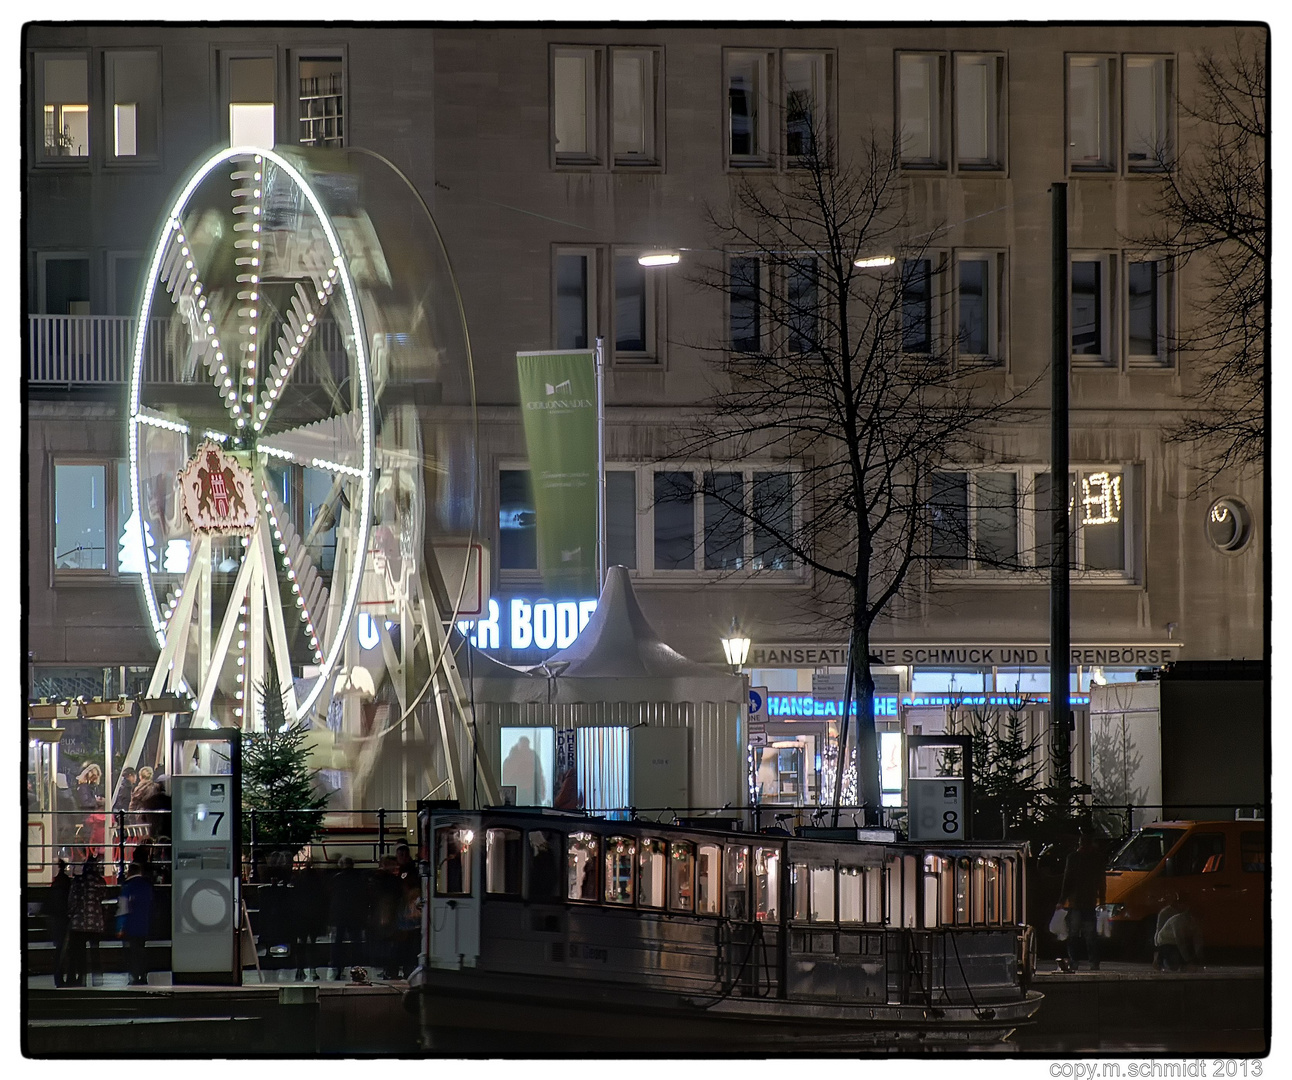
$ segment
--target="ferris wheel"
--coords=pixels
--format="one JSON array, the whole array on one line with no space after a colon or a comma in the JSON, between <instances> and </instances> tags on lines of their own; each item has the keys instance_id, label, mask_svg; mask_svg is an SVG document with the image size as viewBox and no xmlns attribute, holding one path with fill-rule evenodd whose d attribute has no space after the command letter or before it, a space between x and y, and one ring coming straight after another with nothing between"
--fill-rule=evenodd
<instances>
[{"instance_id":1,"label":"ferris wheel","mask_svg":"<svg viewBox=\"0 0 1292 1080\"><path fill-rule=\"evenodd\" d=\"M311 178L299 160L266 148L234 147L213 154L193 171L173 201L148 256L134 346L127 425L132 512L122 553L123 567L138 570L142 600L160 651L150 695L172 690L190 699L195 722L258 727L264 681L272 665L283 693L289 723L324 711L357 613L371 526L376 467L373 375L359 298L335 208L338 196Z\"/></svg>"}]
</instances>

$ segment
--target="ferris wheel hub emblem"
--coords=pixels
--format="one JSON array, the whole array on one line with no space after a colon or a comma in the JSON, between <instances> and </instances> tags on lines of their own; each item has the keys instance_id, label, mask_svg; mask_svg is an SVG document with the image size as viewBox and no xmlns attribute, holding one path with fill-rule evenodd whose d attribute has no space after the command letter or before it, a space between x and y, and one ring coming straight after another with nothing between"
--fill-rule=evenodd
<instances>
[{"instance_id":1,"label":"ferris wheel hub emblem","mask_svg":"<svg viewBox=\"0 0 1292 1080\"><path fill-rule=\"evenodd\" d=\"M205 440L177 477L181 491L181 504L186 518L195 531L224 535L248 535L254 531L258 513L253 473L212 440Z\"/></svg>"}]
</instances>

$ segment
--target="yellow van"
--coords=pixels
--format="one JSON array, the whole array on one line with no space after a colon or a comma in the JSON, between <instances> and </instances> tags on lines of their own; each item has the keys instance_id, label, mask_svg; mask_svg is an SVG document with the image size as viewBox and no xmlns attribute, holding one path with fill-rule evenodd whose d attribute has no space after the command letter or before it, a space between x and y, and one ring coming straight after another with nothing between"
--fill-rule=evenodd
<instances>
[{"instance_id":1,"label":"yellow van","mask_svg":"<svg viewBox=\"0 0 1292 1080\"><path fill-rule=\"evenodd\" d=\"M1131 835L1110 859L1106 875L1106 910L1111 924L1113 938L1139 954L1151 950L1158 911L1178 892L1199 923L1205 948L1260 948L1265 942L1265 917L1267 832L1264 820L1232 821L1167 821L1150 824Z\"/></svg>"}]
</instances>

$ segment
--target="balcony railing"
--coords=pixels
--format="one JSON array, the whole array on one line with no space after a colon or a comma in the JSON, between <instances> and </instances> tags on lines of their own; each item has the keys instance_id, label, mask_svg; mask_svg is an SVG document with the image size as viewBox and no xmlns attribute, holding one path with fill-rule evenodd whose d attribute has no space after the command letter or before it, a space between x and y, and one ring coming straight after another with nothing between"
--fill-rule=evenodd
<instances>
[{"instance_id":1,"label":"balcony railing","mask_svg":"<svg viewBox=\"0 0 1292 1080\"><path fill-rule=\"evenodd\" d=\"M27 377L30 386L123 386L130 381L137 319L125 316L29 314L28 319L29 340ZM176 334L174 324L167 319L155 319L145 345L145 382L153 384L173 384L206 382L206 372L192 370L188 353L189 342L185 333ZM341 382L346 376L347 366L340 328L329 320L321 323L313 335L307 355L320 348L326 357L334 378ZM307 383L319 382L317 371L306 364L292 378Z\"/></svg>"}]
</instances>

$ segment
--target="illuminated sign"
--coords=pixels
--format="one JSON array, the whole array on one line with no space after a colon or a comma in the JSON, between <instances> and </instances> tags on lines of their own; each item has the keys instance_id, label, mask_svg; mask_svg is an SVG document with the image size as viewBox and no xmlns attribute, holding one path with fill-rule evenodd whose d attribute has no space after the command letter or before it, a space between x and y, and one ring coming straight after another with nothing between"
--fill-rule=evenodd
<instances>
[{"instance_id":1,"label":"illuminated sign","mask_svg":"<svg viewBox=\"0 0 1292 1080\"><path fill-rule=\"evenodd\" d=\"M942 643L888 645L872 643L870 650L876 662L884 665L1019 666L1049 666L1049 648L1043 644L999 644L988 641L982 644ZM1154 666L1168 663L1177 658L1183 641L1144 644L1072 645L1071 660L1072 665ZM748 663L749 667L822 667L847 665L847 644L756 644L751 647Z\"/></svg>"},{"instance_id":2,"label":"illuminated sign","mask_svg":"<svg viewBox=\"0 0 1292 1080\"><path fill-rule=\"evenodd\" d=\"M474 646L487 652L507 648L515 651L564 649L572 643L587 624L596 608L597 600L560 601L514 597L502 605L492 597L488 602L489 618L475 621L463 620L458 622L458 628Z\"/></svg>"},{"instance_id":3,"label":"illuminated sign","mask_svg":"<svg viewBox=\"0 0 1292 1080\"><path fill-rule=\"evenodd\" d=\"M900 696L901 705L919 707L945 705L961 706L986 705L1026 707L1049 704L1049 694L1023 695L997 694L914 694ZM767 693L766 710L768 716L785 718L808 717L833 717L843 715L843 699L819 699L811 695ZM899 695L876 695L874 699L874 716L879 717L898 717ZM1089 696L1072 694L1069 700L1072 705L1085 705L1089 703ZM851 704L851 715L858 715L858 701L854 699Z\"/></svg>"}]
</instances>

